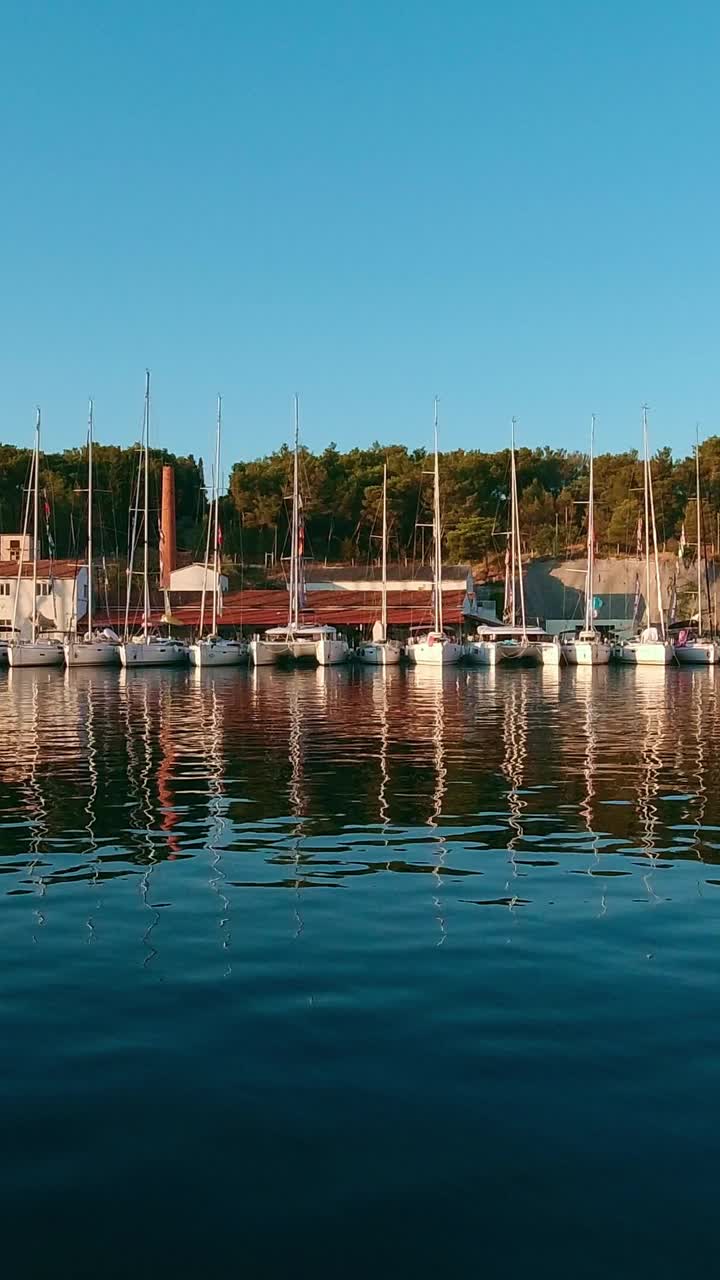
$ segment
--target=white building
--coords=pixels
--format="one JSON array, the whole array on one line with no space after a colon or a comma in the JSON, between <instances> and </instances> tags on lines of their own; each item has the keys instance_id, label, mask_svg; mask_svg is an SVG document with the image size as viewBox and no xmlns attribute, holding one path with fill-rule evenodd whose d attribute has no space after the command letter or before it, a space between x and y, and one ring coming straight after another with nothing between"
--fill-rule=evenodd
<instances>
[{"instance_id":1,"label":"white building","mask_svg":"<svg viewBox=\"0 0 720 1280\"><path fill-rule=\"evenodd\" d=\"M37 565L37 578L36 591L39 629L45 633L65 634L74 628L77 621L85 616L87 609L87 567L74 561L56 561L40 560ZM33 567L31 562L23 562L18 578L19 564L10 560L0 561L0 632L10 632L15 612L15 626L22 639L29 635L33 609Z\"/></svg>"}]
</instances>

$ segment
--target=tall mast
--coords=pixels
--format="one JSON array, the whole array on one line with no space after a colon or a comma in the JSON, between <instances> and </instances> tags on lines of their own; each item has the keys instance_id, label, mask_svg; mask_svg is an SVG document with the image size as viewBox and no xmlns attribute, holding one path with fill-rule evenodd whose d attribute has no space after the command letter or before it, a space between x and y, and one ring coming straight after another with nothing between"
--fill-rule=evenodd
<instances>
[{"instance_id":1,"label":"tall mast","mask_svg":"<svg viewBox=\"0 0 720 1280\"><path fill-rule=\"evenodd\" d=\"M657 602L659 614L662 639L667 640L664 609L662 601L662 590L658 549L654 501L647 437L646 413L644 410L645 440L647 471L647 484L652 524L652 536L657 598Z\"/></svg>"},{"instance_id":2,"label":"tall mast","mask_svg":"<svg viewBox=\"0 0 720 1280\"><path fill-rule=\"evenodd\" d=\"M93 431L94 406L90 397L88 415L88 533L87 556L87 634L89 639L92 631L93 589L93 539L92 535L93 521Z\"/></svg>"},{"instance_id":3,"label":"tall mast","mask_svg":"<svg viewBox=\"0 0 720 1280\"><path fill-rule=\"evenodd\" d=\"M219 495L220 473L220 448L222 413L222 397L218 393L217 404L217 421L215 467L214 529L214 551L213 570L214 574L213 591L212 635L216 635L217 627L219 578L219 550L218 546L219 524Z\"/></svg>"},{"instance_id":4,"label":"tall mast","mask_svg":"<svg viewBox=\"0 0 720 1280\"><path fill-rule=\"evenodd\" d=\"M37 642L37 633L38 614L37 605L37 554L38 532L39 482L39 451L41 412L38 406L36 413L36 420L34 454L34 495L33 518L33 545L32 549L33 559L32 598L32 644Z\"/></svg>"},{"instance_id":5,"label":"tall mast","mask_svg":"<svg viewBox=\"0 0 720 1280\"><path fill-rule=\"evenodd\" d=\"M595 417L594 413L591 417L591 435L589 477L588 532L586 582L585 632L593 631L594 563L594 449Z\"/></svg>"},{"instance_id":6,"label":"tall mast","mask_svg":"<svg viewBox=\"0 0 720 1280\"><path fill-rule=\"evenodd\" d=\"M702 547L702 522L700 512L700 430L696 429L696 447L694 447L694 471L696 473L697 543L697 635L702 637L702 560L705 556L705 547Z\"/></svg>"},{"instance_id":7,"label":"tall mast","mask_svg":"<svg viewBox=\"0 0 720 1280\"><path fill-rule=\"evenodd\" d=\"M144 415L144 479L143 566L143 598L144 602L143 615L143 639L146 644L149 638L149 620L150 608L149 585L149 448L148 444L150 411L150 371L146 369L146 381Z\"/></svg>"},{"instance_id":8,"label":"tall mast","mask_svg":"<svg viewBox=\"0 0 720 1280\"><path fill-rule=\"evenodd\" d=\"M204 564L203 583L201 596L199 622L198 639L202 639L202 635L204 627L205 609L210 553L210 545L211 541L213 520L212 519L212 507L210 502L208 505L208 514ZM214 477L211 473L211 493L214 482Z\"/></svg>"},{"instance_id":9,"label":"tall mast","mask_svg":"<svg viewBox=\"0 0 720 1280\"><path fill-rule=\"evenodd\" d=\"M25 542L28 535L29 518L35 456L33 449L32 461L25 497L22 535L17 573L16 584L11 623L11 637L14 642L16 629L23 567Z\"/></svg>"},{"instance_id":10,"label":"tall mast","mask_svg":"<svg viewBox=\"0 0 720 1280\"><path fill-rule=\"evenodd\" d=\"M443 627L442 604L442 545L439 478L438 437L438 396L434 400L434 511L433 516L434 538L434 629L436 633L441 634Z\"/></svg>"},{"instance_id":11,"label":"tall mast","mask_svg":"<svg viewBox=\"0 0 720 1280\"><path fill-rule=\"evenodd\" d=\"M650 605L650 518L649 495L649 465L647 419L647 406L643 405L642 411L643 415L643 447L644 469L644 500L645 524L646 598L646 625L649 626L651 622Z\"/></svg>"},{"instance_id":12,"label":"tall mast","mask_svg":"<svg viewBox=\"0 0 720 1280\"><path fill-rule=\"evenodd\" d=\"M511 423L511 480L510 503L510 521L511 525L510 536L509 608L509 621L511 626L516 626L516 594L515 590L516 578L515 510L516 494L515 465L515 426L516 420L513 416Z\"/></svg>"},{"instance_id":13,"label":"tall mast","mask_svg":"<svg viewBox=\"0 0 720 1280\"><path fill-rule=\"evenodd\" d=\"M296 392L294 399L294 453L291 540L289 617L289 628L296 628L299 622L299 530L299 464L298 460L299 448L299 400Z\"/></svg>"},{"instance_id":14,"label":"tall mast","mask_svg":"<svg viewBox=\"0 0 720 1280\"><path fill-rule=\"evenodd\" d=\"M516 419L512 418L511 454L512 520L513 560L513 572L517 564L518 590L520 605L522 631L524 637L526 630L526 621L523 576L518 503L517 476L515 456L515 431ZM512 626L516 625L514 580L513 578L512 616Z\"/></svg>"},{"instance_id":15,"label":"tall mast","mask_svg":"<svg viewBox=\"0 0 720 1280\"><path fill-rule=\"evenodd\" d=\"M383 516L382 539L382 601L381 614L382 636L383 641L387 640L387 460L384 465L383 484Z\"/></svg>"}]
</instances>

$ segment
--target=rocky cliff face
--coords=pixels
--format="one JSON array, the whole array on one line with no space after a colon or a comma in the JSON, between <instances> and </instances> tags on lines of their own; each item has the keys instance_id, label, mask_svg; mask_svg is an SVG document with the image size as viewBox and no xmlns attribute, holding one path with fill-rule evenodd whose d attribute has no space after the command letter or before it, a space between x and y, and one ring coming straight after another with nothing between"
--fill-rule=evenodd
<instances>
[{"instance_id":1,"label":"rocky cliff face","mask_svg":"<svg viewBox=\"0 0 720 1280\"><path fill-rule=\"evenodd\" d=\"M586 564L585 559L571 560L548 559L534 562L527 567L525 582L526 605L528 617L580 619L584 611L584 579ZM633 558L596 559L595 568L595 595L602 603L596 613L599 622L633 618L637 577L640 581L639 619L642 619L645 609L645 561ZM660 556L660 563L664 609L669 610L675 591L678 598L677 617L687 616L696 609L696 566L693 557L686 557L684 564L674 555L667 553ZM709 564L711 596L720 582L718 566ZM651 561L651 613L655 614L655 569Z\"/></svg>"}]
</instances>

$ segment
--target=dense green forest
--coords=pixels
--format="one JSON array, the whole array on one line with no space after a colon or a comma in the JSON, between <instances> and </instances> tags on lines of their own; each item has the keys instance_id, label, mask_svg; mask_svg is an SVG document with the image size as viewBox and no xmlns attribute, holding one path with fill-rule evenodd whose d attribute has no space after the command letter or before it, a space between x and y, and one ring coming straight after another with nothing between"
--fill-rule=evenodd
<instances>
[{"instance_id":1,"label":"dense green forest","mask_svg":"<svg viewBox=\"0 0 720 1280\"><path fill-rule=\"evenodd\" d=\"M383 463L387 461L391 556L407 563L429 554L430 487L429 460L424 450L409 451L403 446L374 446L342 453L332 443L320 454L301 451L301 471L307 554L319 560L366 562L377 555ZM509 476L509 452L456 451L440 456L445 555L447 560L478 563L502 550ZM564 553L582 547L588 491L588 459L582 452L520 448L517 453L520 520L526 553L539 556ZM285 447L264 458L234 464L222 503L224 554L255 565L286 553L292 452ZM642 474L636 451L596 457L596 522L599 550L611 553L635 552L642 497ZM41 463L41 484L50 514L41 520L44 546L51 537L57 557L82 554L86 509L86 460L83 448L46 456ZM95 445L96 542L106 557L125 556L138 449ZM685 522L689 545L695 540L695 458L675 460L667 448L655 454L652 465L659 538L668 549L675 549ZM153 507L158 509L161 464L173 463L176 479L178 546L201 555L207 506L202 461L153 450L151 455ZM0 530L19 531L30 462L29 451L0 444ZM710 437L700 449L705 538L716 551L720 526L720 437Z\"/></svg>"}]
</instances>

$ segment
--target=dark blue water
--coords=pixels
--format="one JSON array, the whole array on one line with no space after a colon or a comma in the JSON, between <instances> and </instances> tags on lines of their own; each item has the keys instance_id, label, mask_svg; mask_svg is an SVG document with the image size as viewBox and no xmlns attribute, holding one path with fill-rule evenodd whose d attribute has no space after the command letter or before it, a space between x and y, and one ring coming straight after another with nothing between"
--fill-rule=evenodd
<instances>
[{"instance_id":1,"label":"dark blue water","mask_svg":"<svg viewBox=\"0 0 720 1280\"><path fill-rule=\"evenodd\" d=\"M658 1277L697 1274L714 1262L720 1048L720 690L712 671L531 671L333 671L72 673L21 671L0 675L0 1000L4 1273L15 1276L554 1275Z\"/></svg>"}]
</instances>

